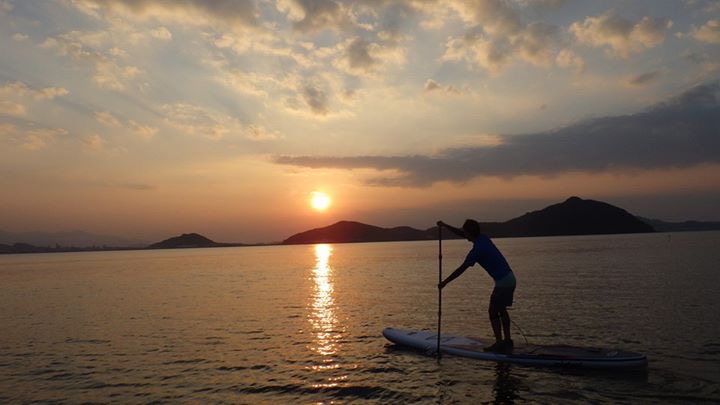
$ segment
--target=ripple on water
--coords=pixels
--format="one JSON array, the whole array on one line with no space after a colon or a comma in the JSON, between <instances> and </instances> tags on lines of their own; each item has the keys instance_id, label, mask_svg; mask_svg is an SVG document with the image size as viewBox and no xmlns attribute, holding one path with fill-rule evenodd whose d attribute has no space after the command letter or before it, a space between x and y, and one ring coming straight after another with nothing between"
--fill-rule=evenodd
<instances>
[{"instance_id":1,"label":"ripple on water","mask_svg":"<svg viewBox=\"0 0 720 405\"><path fill-rule=\"evenodd\" d=\"M274 385L268 384L249 384L251 385L241 386L237 385L218 390L221 391L227 391L239 394L250 395L264 395L277 399L277 395L288 396L297 400L307 400L308 396L312 396L323 399L351 400L356 399L366 399L381 400L397 402L410 402L418 399L407 393L377 386L348 385L344 386L309 385L293 384Z\"/></svg>"},{"instance_id":2,"label":"ripple on water","mask_svg":"<svg viewBox=\"0 0 720 405\"><path fill-rule=\"evenodd\" d=\"M67 338L64 343L77 344L89 344L102 345L111 343L111 340L93 339L71 338Z\"/></svg>"}]
</instances>

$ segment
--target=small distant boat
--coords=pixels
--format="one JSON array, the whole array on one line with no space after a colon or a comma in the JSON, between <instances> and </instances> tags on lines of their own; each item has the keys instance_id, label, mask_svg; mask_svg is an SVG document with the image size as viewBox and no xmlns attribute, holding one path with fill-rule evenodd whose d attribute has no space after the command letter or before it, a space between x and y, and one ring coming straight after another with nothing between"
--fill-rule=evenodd
<instances>
[{"instance_id":1,"label":"small distant boat","mask_svg":"<svg viewBox=\"0 0 720 405\"><path fill-rule=\"evenodd\" d=\"M482 349L493 343L484 339L471 337L447 335L441 335L440 352L480 360L512 363L537 366L562 366L604 369L615 369L638 368L647 367L647 358L643 354L614 349L587 347L580 347L565 345L516 345L511 352L504 353L496 352L487 352ZM396 344L426 351L435 351L437 346L437 333L429 331L420 331L392 328L383 329L383 335L390 341Z\"/></svg>"}]
</instances>

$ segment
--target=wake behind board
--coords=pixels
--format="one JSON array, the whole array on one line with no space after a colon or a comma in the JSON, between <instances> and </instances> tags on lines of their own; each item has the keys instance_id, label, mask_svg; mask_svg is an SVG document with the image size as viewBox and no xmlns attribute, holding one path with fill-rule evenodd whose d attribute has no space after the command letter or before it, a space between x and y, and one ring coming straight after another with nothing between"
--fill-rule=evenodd
<instances>
[{"instance_id":1,"label":"wake behind board","mask_svg":"<svg viewBox=\"0 0 720 405\"><path fill-rule=\"evenodd\" d=\"M440 351L445 353L482 360L540 366L565 366L608 369L645 367L648 359L643 354L611 349L584 347L578 347L563 345L518 345L509 353L484 352L483 348L492 344L489 340L470 337L447 335L441 335ZM425 351L435 351L437 346L437 334L430 331L419 331L391 328L385 328L382 333L388 340L399 345L410 347Z\"/></svg>"}]
</instances>

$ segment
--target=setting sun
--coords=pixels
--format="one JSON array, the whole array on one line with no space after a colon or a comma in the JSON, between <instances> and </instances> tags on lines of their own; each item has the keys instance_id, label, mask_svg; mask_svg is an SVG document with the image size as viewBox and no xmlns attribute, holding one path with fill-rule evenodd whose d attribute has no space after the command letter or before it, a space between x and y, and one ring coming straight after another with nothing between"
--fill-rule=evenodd
<instances>
[{"instance_id":1,"label":"setting sun","mask_svg":"<svg viewBox=\"0 0 720 405\"><path fill-rule=\"evenodd\" d=\"M318 211L323 211L328 208L331 204L331 198L326 193L316 191L311 193L311 199L310 201L312 208Z\"/></svg>"}]
</instances>

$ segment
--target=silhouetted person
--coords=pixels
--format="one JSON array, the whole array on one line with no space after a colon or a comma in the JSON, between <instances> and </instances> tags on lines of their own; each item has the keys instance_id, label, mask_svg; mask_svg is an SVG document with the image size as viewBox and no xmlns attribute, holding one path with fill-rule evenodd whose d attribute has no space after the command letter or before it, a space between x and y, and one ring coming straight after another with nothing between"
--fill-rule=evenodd
<instances>
[{"instance_id":1,"label":"silhouetted person","mask_svg":"<svg viewBox=\"0 0 720 405\"><path fill-rule=\"evenodd\" d=\"M439 283L438 288L441 289L476 263L480 264L493 279L495 283L490 299L488 310L490 322L497 342L483 350L488 351L510 351L513 347L510 331L510 318L506 308L512 305L514 292L516 285L515 276L503 255L489 238L480 232L480 227L477 221L469 219L464 222L462 229L455 228L441 221L437 223L438 227L443 226L458 235L472 242L473 246L463 263L443 281ZM505 339L501 336L503 331Z\"/></svg>"}]
</instances>

